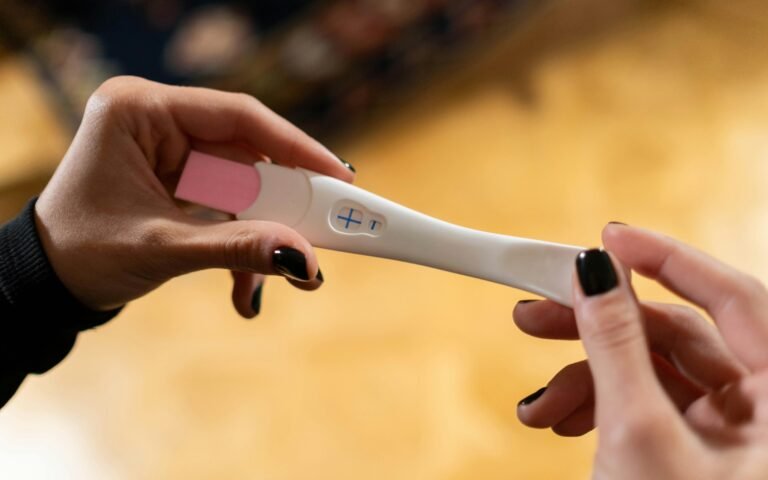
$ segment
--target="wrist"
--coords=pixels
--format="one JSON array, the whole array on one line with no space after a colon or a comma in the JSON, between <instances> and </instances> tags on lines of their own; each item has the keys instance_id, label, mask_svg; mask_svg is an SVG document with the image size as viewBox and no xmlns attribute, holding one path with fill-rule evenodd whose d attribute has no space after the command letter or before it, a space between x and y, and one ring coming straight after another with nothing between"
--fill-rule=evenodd
<instances>
[{"instance_id":1,"label":"wrist","mask_svg":"<svg viewBox=\"0 0 768 480\"><path fill-rule=\"evenodd\" d=\"M49 297L39 303L47 304L52 313L56 311L70 312L73 318L78 318L78 329L90 328L114 317L123 306L118 304L112 305L100 304L89 297L86 290L79 287L77 276L68 274L76 271L70 267L66 252L58 247L50 235L49 224L45 222L38 209L38 199L31 200L17 219L26 231L25 236L28 248L33 254L28 255L27 260L36 264L40 277L34 283L38 284L38 288L46 291ZM81 270L88 270L87 266L83 265Z\"/></svg>"}]
</instances>

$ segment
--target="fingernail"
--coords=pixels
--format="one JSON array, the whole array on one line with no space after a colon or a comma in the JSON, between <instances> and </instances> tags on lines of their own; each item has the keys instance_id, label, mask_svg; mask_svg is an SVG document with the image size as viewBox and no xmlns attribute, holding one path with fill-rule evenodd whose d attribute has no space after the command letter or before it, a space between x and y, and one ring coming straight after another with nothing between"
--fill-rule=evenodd
<instances>
[{"instance_id":1,"label":"fingernail","mask_svg":"<svg viewBox=\"0 0 768 480\"><path fill-rule=\"evenodd\" d=\"M321 270L319 268L316 277L316 279L320 281L321 283L324 282L324 278Z\"/></svg>"},{"instance_id":2,"label":"fingernail","mask_svg":"<svg viewBox=\"0 0 768 480\"><path fill-rule=\"evenodd\" d=\"M292 279L305 282L310 280L307 268L306 258L303 253L293 248L287 247L283 247L276 249L273 253L272 258L275 269L280 273L285 276Z\"/></svg>"},{"instance_id":3,"label":"fingernail","mask_svg":"<svg viewBox=\"0 0 768 480\"><path fill-rule=\"evenodd\" d=\"M576 265L579 281L583 291L586 296L592 296L604 293L610 291L618 285L618 278L614 269L612 262L608 253L601 249L592 249L581 252L578 256L576 261Z\"/></svg>"},{"instance_id":4,"label":"fingernail","mask_svg":"<svg viewBox=\"0 0 768 480\"><path fill-rule=\"evenodd\" d=\"M519 301L518 300L518 305L522 304L526 304L536 302L540 300L532 299L524 299Z\"/></svg>"},{"instance_id":5,"label":"fingernail","mask_svg":"<svg viewBox=\"0 0 768 480\"><path fill-rule=\"evenodd\" d=\"M629 226L626 223L617 221L610 221L609 224L612 225Z\"/></svg>"},{"instance_id":6,"label":"fingernail","mask_svg":"<svg viewBox=\"0 0 768 480\"><path fill-rule=\"evenodd\" d=\"M538 390L524 398L518 403L518 406L525 406L529 405L535 401L542 396L547 389L547 387L543 387Z\"/></svg>"},{"instance_id":7,"label":"fingernail","mask_svg":"<svg viewBox=\"0 0 768 480\"><path fill-rule=\"evenodd\" d=\"M261 283L254 292L251 301L251 306L256 315L260 314L262 295L263 287L263 283Z\"/></svg>"},{"instance_id":8,"label":"fingernail","mask_svg":"<svg viewBox=\"0 0 768 480\"><path fill-rule=\"evenodd\" d=\"M356 173L356 170L354 166L337 155L337 158L345 167L351 171L351 172Z\"/></svg>"}]
</instances>

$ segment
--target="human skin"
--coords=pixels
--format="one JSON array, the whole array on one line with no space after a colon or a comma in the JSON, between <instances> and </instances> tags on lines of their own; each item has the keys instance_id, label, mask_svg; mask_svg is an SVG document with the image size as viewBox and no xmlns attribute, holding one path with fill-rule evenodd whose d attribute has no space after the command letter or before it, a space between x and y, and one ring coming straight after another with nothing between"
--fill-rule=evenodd
<instances>
[{"instance_id":1,"label":"human skin","mask_svg":"<svg viewBox=\"0 0 768 480\"><path fill-rule=\"evenodd\" d=\"M760 282L690 247L665 236L630 226L608 225L602 235L618 280L617 287L588 297L574 276L574 310L546 301L518 304L513 317L525 332L543 338L582 340L589 359L562 369L538 398L517 408L522 422L535 428L551 428L561 435L582 435L597 426L599 437L593 477L599 479L760 479L768 477L768 307L768 294ZM94 310L109 310L140 297L178 275L208 268L225 268L234 272L233 302L242 316L252 316L251 297L265 275L280 274L273 262L274 250L288 246L305 254L308 281L288 280L302 289L319 287L317 258L307 241L290 228L272 222L200 220L189 215L171 198L186 156L192 148L247 163L262 160L303 167L352 182L354 176L331 152L250 96L203 89L167 86L132 77L118 77L103 84L90 99L81 125L67 154L36 204L36 221L43 246L59 278L75 297ZM692 308L638 301L631 287L630 270L652 279L706 311L716 324L715 328Z\"/></svg>"},{"instance_id":2,"label":"human skin","mask_svg":"<svg viewBox=\"0 0 768 480\"><path fill-rule=\"evenodd\" d=\"M593 477L597 479L768 479L768 293L761 282L685 244L658 233L619 224L610 224L603 230L603 240L618 278L618 286L605 292L587 297L575 276L573 311L548 301L521 303L514 310L514 320L522 330L537 337L555 339L581 339L588 360L567 366L557 373L540 396L517 407L521 422L534 428L551 428L560 435L581 435L597 427L598 441ZM629 269L655 281L699 307L714 320L714 326L691 307L638 301L632 288Z\"/></svg>"},{"instance_id":3,"label":"human skin","mask_svg":"<svg viewBox=\"0 0 768 480\"><path fill-rule=\"evenodd\" d=\"M94 310L110 310L140 297L174 277L197 270L216 268L230 269L234 275L233 302L239 314L249 318L255 314L250 299L265 275L281 274L273 263L274 250L287 247L298 250L306 257L306 282L290 277L289 282L307 291L320 287L317 259L310 244L293 229L273 222L201 220L187 214L173 199L173 192L190 148L246 163L266 160L288 166L299 166L351 182L355 176L332 152L249 95L198 88L169 86L134 77L115 77L102 84L88 101L83 120L66 155L36 203L36 223L45 252L60 280L77 299Z\"/></svg>"}]
</instances>

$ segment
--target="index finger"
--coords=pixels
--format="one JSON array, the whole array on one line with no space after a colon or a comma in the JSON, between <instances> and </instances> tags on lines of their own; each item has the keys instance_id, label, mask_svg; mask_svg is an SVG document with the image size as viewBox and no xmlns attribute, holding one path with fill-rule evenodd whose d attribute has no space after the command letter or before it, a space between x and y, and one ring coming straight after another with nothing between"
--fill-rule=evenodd
<instances>
[{"instance_id":1,"label":"index finger","mask_svg":"<svg viewBox=\"0 0 768 480\"><path fill-rule=\"evenodd\" d=\"M195 87L166 87L164 94L170 111L175 121L184 133L197 139L209 142L240 142L265 155L281 165L304 168L338 178L350 182L354 179L354 173L344 165L343 161L319 142L251 96L243 93L233 93Z\"/></svg>"},{"instance_id":2,"label":"index finger","mask_svg":"<svg viewBox=\"0 0 768 480\"><path fill-rule=\"evenodd\" d=\"M759 368L768 366L768 324L763 317L768 310L768 293L759 281L721 262L702 252L669 237L643 229L616 224L610 224L603 230L603 243L622 262L642 275L658 281L673 292L703 308L712 316L731 350L749 368Z\"/></svg>"}]
</instances>

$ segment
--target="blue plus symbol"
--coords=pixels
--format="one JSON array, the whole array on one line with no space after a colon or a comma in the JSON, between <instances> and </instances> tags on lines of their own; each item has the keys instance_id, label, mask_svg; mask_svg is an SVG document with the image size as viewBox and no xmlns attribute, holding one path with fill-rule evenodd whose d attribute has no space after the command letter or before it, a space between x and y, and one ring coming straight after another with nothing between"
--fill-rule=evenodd
<instances>
[{"instance_id":1,"label":"blue plus symbol","mask_svg":"<svg viewBox=\"0 0 768 480\"><path fill-rule=\"evenodd\" d=\"M360 220L355 219L354 213L357 212L352 208L348 208L349 212L348 212L346 217L342 215L337 215L337 218L345 223L344 228L349 229L351 223L359 225L362 223Z\"/></svg>"}]
</instances>

